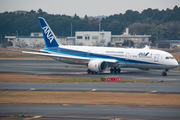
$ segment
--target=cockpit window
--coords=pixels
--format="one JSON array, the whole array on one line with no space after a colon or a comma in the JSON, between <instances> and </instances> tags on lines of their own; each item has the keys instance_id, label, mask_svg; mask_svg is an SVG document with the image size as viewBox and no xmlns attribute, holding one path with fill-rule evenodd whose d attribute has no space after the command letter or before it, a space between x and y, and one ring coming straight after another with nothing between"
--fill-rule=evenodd
<instances>
[{"instance_id":1,"label":"cockpit window","mask_svg":"<svg viewBox=\"0 0 180 120\"><path fill-rule=\"evenodd\" d=\"M166 59L174 59L174 57L166 57Z\"/></svg>"}]
</instances>

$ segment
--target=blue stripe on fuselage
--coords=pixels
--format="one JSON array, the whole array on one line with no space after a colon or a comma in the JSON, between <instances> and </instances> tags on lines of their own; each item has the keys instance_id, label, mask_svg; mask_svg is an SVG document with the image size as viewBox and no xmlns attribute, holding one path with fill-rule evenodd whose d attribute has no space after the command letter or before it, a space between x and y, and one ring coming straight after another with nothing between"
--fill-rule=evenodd
<instances>
[{"instance_id":1,"label":"blue stripe on fuselage","mask_svg":"<svg viewBox=\"0 0 180 120\"><path fill-rule=\"evenodd\" d=\"M149 64L153 64L160 65L162 64L147 62L141 61L128 59L124 58L122 58L111 56L98 54L85 52L76 50L69 49L58 47L52 47L50 48L44 48L43 50L50 52L60 53L63 54L76 56L83 57L89 57L90 55L90 58L94 58L105 59L115 59L119 61L117 62L124 63L134 63Z\"/></svg>"}]
</instances>

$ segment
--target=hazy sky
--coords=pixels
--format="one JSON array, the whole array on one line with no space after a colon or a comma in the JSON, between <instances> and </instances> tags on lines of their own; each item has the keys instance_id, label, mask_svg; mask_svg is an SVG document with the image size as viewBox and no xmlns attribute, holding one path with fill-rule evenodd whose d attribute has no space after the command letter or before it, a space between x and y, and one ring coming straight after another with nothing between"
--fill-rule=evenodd
<instances>
[{"instance_id":1,"label":"hazy sky","mask_svg":"<svg viewBox=\"0 0 180 120\"><path fill-rule=\"evenodd\" d=\"M162 10L168 8L172 9L176 4L179 8L180 6L180 0L0 0L0 13L7 11L24 10L28 11L33 10L37 11L40 8L44 11L50 14L64 14L72 16L76 14L81 17L84 17L85 15L92 16L104 15L108 16L114 14L125 13L126 10L130 9L134 11L136 10L137 11L141 12L145 9L149 8Z\"/></svg>"}]
</instances>

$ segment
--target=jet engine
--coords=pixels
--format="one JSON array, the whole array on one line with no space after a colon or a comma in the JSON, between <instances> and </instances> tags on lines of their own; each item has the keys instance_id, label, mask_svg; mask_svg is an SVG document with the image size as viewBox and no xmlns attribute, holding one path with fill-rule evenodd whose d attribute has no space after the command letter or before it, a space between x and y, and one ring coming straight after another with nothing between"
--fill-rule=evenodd
<instances>
[{"instance_id":1,"label":"jet engine","mask_svg":"<svg viewBox=\"0 0 180 120\"><path fill-rule=\"evenodd\" d=\"M88 66L89 70L96 72L104 72L108 67L108 63L105 61L97 59L98 60L93 60L88 63Z\"/></svg>"}]
</instances>

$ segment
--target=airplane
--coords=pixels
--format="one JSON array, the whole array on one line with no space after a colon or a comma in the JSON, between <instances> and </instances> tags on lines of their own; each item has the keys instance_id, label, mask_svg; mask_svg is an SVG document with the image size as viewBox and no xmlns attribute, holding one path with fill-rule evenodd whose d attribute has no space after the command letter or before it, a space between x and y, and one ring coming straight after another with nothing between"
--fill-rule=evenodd
<instances>
[{"instance_id":1,"label":"airplane","mask_svg":"<svg viewBox=\"0 0 180 120\"><path fill-rule=\"evenodd\" d=\"M27 51L21 51L24 53L35 54L50 57L53 59L63 62L71 64L85 65L88 66L87 73L90 74L104 73L110 66L110 72L113 73L119 73L121 72L121 68L136 68L144 70L155 69L163 69L162 76L166 76L167 74L166 72L173 68L178 67L178 63L174 57L169 53L164 51L159 50L151 49L147 46L146 47L142 49L132 48L124 48L106 47L84 46L72 46L66 45L68 46L62 45L63 44L57 42L57 38L56 37L44 18L40 17L39 16L39 20L44 39L46 48L44 48L35 52Z\"/></svg>"}]
</instances>

